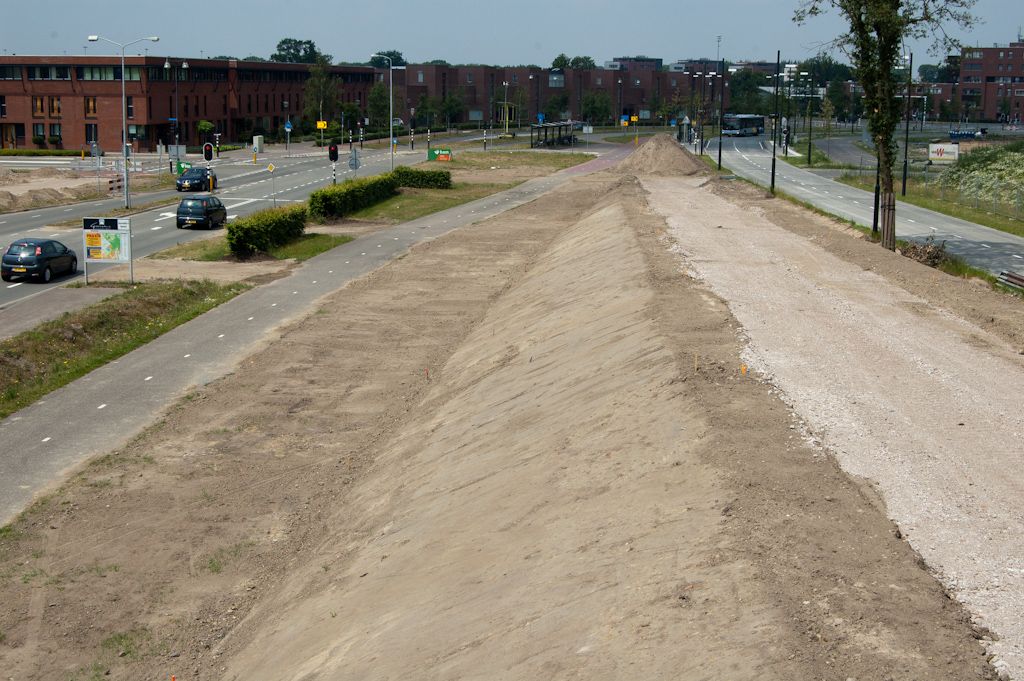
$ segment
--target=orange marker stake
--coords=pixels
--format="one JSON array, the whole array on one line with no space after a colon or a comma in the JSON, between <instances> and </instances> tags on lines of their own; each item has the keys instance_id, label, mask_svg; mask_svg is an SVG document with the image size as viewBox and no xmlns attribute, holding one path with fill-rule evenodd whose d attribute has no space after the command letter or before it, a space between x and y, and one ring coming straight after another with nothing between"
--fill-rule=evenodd
<instances>
[{"instance_id":1,"label":"orange marker stake","mask_svg":"<svg viewBox=\"0 0 1024 681\"><path fill-rule=\"evenodd\" d=\"M694 367L695 372L697 371L698 363L698 358L697 354L695 354Z\"/></svg>"},{"instance_id":2,"label":"orange marker stake","mask_svg":"<svg viewBox=\"0 0 1024 681\"><path fill-rule=\"evenodd\" d=\"M741 365L741 372L744 376L746 372L746 368L745 365Z\"/></svg>"}]
</instances>

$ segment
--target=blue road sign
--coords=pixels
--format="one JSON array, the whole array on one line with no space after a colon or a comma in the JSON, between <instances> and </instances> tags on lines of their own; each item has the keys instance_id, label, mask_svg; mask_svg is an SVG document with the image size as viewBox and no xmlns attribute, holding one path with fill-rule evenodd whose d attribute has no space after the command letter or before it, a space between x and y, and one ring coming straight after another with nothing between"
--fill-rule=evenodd
<instances>
[{"instance_id":1,"label":"blue road sign","mask_svg":"<svg viewBox=\"0 0 1024 681\"><path fill-rule=\"evenodd\" d=\"M285 125L285 130L289 132L292 130L292 125L289 120Z\"/></svg>"},{"instance_id":2,"label":"blue road sign","mask_svg":"<svg viewBox=\"0 0 1024 681\"><path fill-rule=\"evenodd\" d=\"M542 122L544 121L545 116L546 115L542 113L538 113L537 116L539 121Z\"/></svg>"}]
</instances>

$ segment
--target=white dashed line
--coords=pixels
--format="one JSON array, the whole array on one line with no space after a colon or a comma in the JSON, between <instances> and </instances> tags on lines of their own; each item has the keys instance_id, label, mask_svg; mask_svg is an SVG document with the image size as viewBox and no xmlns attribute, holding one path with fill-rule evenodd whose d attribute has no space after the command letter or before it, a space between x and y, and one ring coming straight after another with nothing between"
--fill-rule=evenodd
<instances>
[{"instance_id":1,"label":"white dashed line","mask_svg":"<svg viewBox=\"0 0 1024 681\"><path fill-rule=\"evenodd\" d=\"M49 437L47 437L43 439L40 441L44 443L50 441L51 438Z\"/></svg>"},{"instance_id":2,"label":"white dashed line","mask_svg":"<svg viewBox=\"0 0 1024 681\"><path fill-rule=\"evenodd\" d=\"M190 354L186 354L182 357L185 358L189 358L190 356Z\"/></svg>"},{"instance_id":3,"label":"white dashed line","mask_svg":"<svg viewBox=\"0 0 1024 681\"><path fill-rule=\"evenodd\" d=\"M153 377L151 376L149 376L145 378L144 381L150 381Z\"/></svg>"},{"instance_id":4,"label":"white dashed line","mask_svg":"<svg viewBox=\"0 0 1024 681\"><path fill-rule=\"evenodd\" d=\"M98 409L103 409L107 406L105 403L98 406Z\"/></svg>"}]
</instances>

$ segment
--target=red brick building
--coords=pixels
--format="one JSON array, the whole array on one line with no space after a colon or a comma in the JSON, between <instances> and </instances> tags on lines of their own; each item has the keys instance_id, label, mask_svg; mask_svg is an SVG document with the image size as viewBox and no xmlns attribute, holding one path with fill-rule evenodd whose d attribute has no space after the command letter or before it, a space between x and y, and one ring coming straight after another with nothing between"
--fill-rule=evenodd
<instances>
[{"instance_id":1,"label":"red brick building","mask_svg":"<svg viewBox=\"0 0 1024 681\"><path fill-rule=\"evenodd\" d=\"M232 60L190 59L134 56L125 58L125 87L128 139L137 150L154 150L157 144L173 144L175 139L171 118L180 122L179 144L200 145L196 129L199 120L211 121L223 142L237 141L242 134L253 129L276 130L289 117L295 122L303 112L303 86L309 75L307 65ZM106 150L119 149L122 127L121 57L0 56L0 147L84 149L93 141ZM333 67L343 102L364 102L374 79L372 68Z\"/></svg>"},{"instance_id":2,"label":"red brick building","mask_svg":"<svg viewBox=\"0 0 1024 681\"><path fill-rule=\"evenodd\" d=\"M978 47L963 48L961 58L960 84L963 111L968 120L1010 121L1020 123L1024 118L1024 42L1016 42L984 48Z\"/></svg>"}]
</instances>

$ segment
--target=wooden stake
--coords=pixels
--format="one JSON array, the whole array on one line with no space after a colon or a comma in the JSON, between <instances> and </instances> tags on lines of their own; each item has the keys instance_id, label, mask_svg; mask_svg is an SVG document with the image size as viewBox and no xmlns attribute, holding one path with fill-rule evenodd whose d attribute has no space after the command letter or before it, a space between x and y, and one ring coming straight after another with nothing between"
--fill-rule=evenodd
<instances>
[{"instance_id":1,"label":"wooden stake","mask_svg":"<svg viewBox=\"0 0 1024 681\"><path fill-rule=\"evenodd\" d=\"M698 358L697 354L695 354L694 367L695 372L697 371L698 365Z\"/></svg>"}]
</instances>

